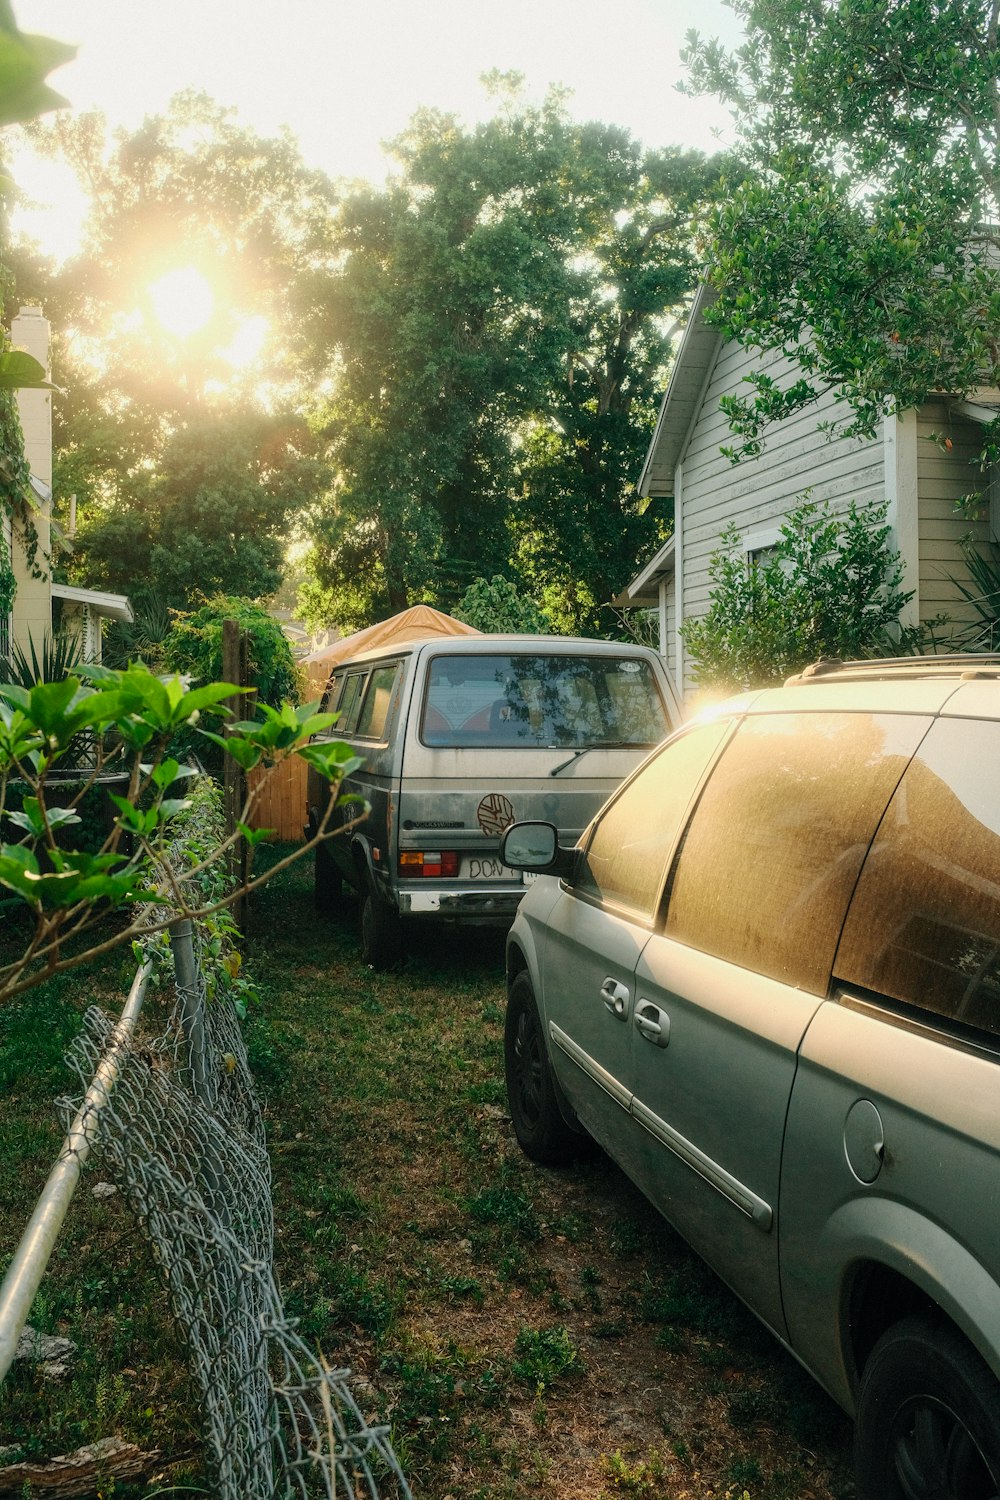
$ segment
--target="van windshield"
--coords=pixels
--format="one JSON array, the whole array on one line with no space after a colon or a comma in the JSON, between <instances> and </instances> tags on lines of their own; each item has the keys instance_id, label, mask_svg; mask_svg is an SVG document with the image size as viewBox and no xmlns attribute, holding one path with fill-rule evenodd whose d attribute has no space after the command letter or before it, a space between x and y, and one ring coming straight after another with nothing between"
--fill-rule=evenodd
<instances>
[{"instance_id":1,"label":"van windshield","mask_svg":"<svg viewBox=\"0 0 1000 1500\"><path fill-rule=\"evenodd\" d=\"M568 747L657 744L669 732L664 706L649 662L631 657L567 655L463 655L439 655L431 660L421 722L421 740L430 746Z\"/></svg>"}]
</instances>

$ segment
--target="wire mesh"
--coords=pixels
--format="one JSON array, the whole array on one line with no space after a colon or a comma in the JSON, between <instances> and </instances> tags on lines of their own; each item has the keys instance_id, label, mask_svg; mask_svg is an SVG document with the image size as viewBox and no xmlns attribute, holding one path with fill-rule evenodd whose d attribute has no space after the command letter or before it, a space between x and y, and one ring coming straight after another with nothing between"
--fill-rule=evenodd
<instances>
[{"instance_id":1,"label":"wire mesh","mask_svg":"<svg viewBox=\"0 0 1000 1500\"><path fill-rule=\"evenodd\" d=\"M123 1037L107 1014L92 1006L66 1060L85 1090L112 1042L119 1052L119 1072L113 1093L96 1118L96 1141L104 1173L119 1185L152 1245L201 1397L206 1464L213 1493L223 1500L276 1500L280 1497L364 1497L403 1500L411 1495L385 1427L369 1422L351 1393L347 1369L331 1369L303 1342L286 1314L272 1268L273 1226L269 1168L261 1111L256 1098L238 1018L225 999L205 1003L201 965L194 962L192 983L178 987L176 1002L160 1035ZM192 1056L189 1020L200 1011L199 1046ZM60 1112L70 1120L80 1101L61 1100Z\"/></svg>"}]
</instances>

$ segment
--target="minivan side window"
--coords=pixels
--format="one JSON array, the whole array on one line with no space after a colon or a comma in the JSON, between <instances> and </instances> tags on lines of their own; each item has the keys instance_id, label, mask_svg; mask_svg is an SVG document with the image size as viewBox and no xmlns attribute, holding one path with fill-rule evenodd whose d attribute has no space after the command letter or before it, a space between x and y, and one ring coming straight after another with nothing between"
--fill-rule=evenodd
<instances>
[{"instance_id":1,"label":"minivan side window","mask_svg":"<svg viewBox=\"0 0 1000 1500\"><path fill-rule=\"evenodd\" d=\"M816 994L827 993L834 954L856 879L882 814L930 720L913 716L880 716L863 713L801 713L746 718L719 759L689 824L672 878L665 935L750 970Z\"/></svg>"},{"instance_id":2,"label":"minivan side window","mask_svg":"<svg viewBox=\"0 0 1000 1500\"><path fill-rule=\"evenodd\" d=\"M858 883L836 959L836 978L990 1032L1000 1034L1000 789L995 772L1000 760L1000 723L943 718L935 723L906 773L886 815Z\"/></svg>"},{"instance_id":3,"label":"minivan side window","mask_svg":"<svg viewBox=\"0 0 1000 1500\"><path fill-rule=\"evenodd\" d=\"M643 919L652 921L672 850L695 792L712 758L728 732L732 721L725 719L692 728L676 737L628 783L598 820L574 883L575 892L621 908Z\"/></svg>"},{"instance_id":4,"label":"minivan side window","mask_svg":"<svg viewBox=\"0 0 1000 1500\"><path fill-rule=\"evenodd\" d=\"M400 672L400 663L392 663L386 666L376 668L372 673L365 695L356 730L359 737L383 739L394 687Z\"/></svg>"}]
</instances>

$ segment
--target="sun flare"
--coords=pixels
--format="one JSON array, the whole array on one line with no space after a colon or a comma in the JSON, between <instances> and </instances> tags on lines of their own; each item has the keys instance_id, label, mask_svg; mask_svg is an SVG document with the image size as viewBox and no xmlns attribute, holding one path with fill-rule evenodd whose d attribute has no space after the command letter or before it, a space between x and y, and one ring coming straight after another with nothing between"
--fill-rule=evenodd
<instances>
[{"instance_id":1,"label":"sun flare","mask_svg":"<svg viewBox=\"0 0 1000 1500\"><path fill-rule=\"evenodd\" d=\"M211 287L204 275L191 265L171 271L148 287L154 315L165 331L179 338L186 338L201 330L212 316L215 306L215 298Z\"/></svg>"}]
</instances>

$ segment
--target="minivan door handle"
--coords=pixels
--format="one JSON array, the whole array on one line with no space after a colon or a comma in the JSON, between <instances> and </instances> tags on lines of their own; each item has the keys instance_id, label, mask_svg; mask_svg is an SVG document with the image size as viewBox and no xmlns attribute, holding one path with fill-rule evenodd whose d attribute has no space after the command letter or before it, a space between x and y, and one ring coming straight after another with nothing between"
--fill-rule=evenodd
<instances>
[{"instance_id":1,"label":"minivan door handle","mask_svg":"<svg viewBox=\"0 0 1000 1500\"><path fill-rule=\"evenodd\" d=\"M602 999L608 1011L618 1019L624 1021L628 1019L630 1008L630 990L624 985L608 976L604 982L600 991Z\"/></svg>"},{"instance_id":2,"label":"minivan door handle","mask_svg":"<svg viewBox=\"0 0 1000 1500\"><path fill-rule=\"evenodd\" d=\"M642 1036L653 1045L662 1048L667 1047L669 1043L670 1023L668 1015L658 1007L647 1000L640 1000L636 1008L634 1023Z\"/></svg>"}]
</instances>

